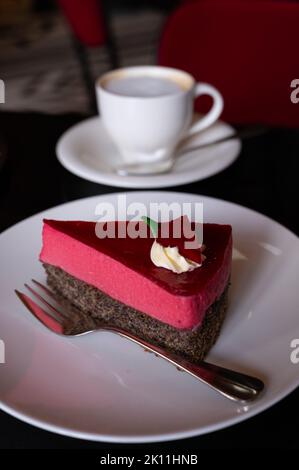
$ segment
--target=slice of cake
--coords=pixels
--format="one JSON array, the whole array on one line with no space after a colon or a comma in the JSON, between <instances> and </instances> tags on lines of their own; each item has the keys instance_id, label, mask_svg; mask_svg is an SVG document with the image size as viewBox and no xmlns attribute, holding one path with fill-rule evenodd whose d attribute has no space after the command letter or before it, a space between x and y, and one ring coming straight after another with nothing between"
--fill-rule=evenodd
<instances>
[{"instance_id":1,"label":"slice of cake","mask_svg":"<svg viewBox=\"0 0 299 470\"><path fill-rule=\"evenodd\" d=\"M95 222L45 220L43 230L43 245L40 258L46 270L48 283L70 313L64 329L69 333L77 333L96 328L104 321L114 324L130 331L142 338L171 350L193 361L201 360L206 354L217 339L227 308L227 293L231 269L232 247L232 231L230 225L203 224L203 239L204 255L201 249L186 249L183 238L179 239L169 236L166 240L158 237L154 240L145 222L137 223L146 226L146 238L131 238L126 232L128 222L115 222L103 224L102 228L111 228L115 238L99 238L96 233L96 226ZM191 227L196 228L192 222Z\"/></svg>"}]
</instances>

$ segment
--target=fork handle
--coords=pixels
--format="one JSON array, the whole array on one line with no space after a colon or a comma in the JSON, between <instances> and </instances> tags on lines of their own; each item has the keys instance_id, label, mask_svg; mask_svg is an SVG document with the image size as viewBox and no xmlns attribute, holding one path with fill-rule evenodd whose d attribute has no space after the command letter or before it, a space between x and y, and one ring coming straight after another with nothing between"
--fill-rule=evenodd
<instances>
[{"instance_id":1,"label":"fork handle","mask_svg":"<svg viewBox=\"0 0 299 470\"><path fill-rule=\"evenodd\" d=\"M180 369L188 373L200 381L206 384L224 396L234 401L248 402L254 400L264 388L264 384L260 379L232 370L215 365L202 361L197 364L194 364L187 360L158 346L151 344L144 340L136 336L131 333L116 327L110 326L104 329L117 333L121 336L126 338L135 343L152 352L176 366Z\"/></svg>"}]
</instances>

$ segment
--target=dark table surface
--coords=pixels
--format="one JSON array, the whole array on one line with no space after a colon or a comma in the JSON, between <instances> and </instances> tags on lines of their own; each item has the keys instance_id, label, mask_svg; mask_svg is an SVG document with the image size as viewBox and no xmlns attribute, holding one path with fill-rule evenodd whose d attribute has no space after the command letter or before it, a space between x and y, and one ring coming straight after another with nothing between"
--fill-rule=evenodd
<instances>
[{"instance_id":1,"label":"dark table surface","mask_svg":"<svg viewBox=\"0 0 299 470\"><path fill-rule=\"evenodd\" d=\"M55 157L55 144L60 135L69 127L85 117L80 115L68 115L52 116L29 113L0 113L0 134L7 150L7 159L0 164L0 231L33 214L55 205L78 198L118 191L118 188L93 184L72 175L62 168ZM265 134L245 142L239 159L230 167L217 175L202 181L178 187L165 189L213 196L238 203L256 210L273 218L299 235L298 217L299 131L287 129L271 129ZM230 428L203 436L169 443L130 446L82 441L49 433L21 422L0 411L0 448L65 449L93 449L125 452L140 449L152 452L167 450L178 453L191 449L199 451L203 449L266 448L298 448L299 434L297 423L299 400L299 388L278 404L257 416ZM0 260L1 270L5 269Z\"/></svg>"}]
</instances>

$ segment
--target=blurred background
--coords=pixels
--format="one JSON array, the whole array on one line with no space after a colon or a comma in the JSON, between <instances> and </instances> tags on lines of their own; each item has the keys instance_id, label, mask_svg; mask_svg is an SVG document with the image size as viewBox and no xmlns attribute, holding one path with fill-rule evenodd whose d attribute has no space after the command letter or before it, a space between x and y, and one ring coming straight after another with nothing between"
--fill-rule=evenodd
<instances>
[{"instance_id":1,"label":"blurred background","mask_svg":"<svg viewBox=\"0 0 299 470\"><path fill-rule=\"evenodd\" d=\"M91 95L88 86L93 86L93 79L112 67L143 64L152 64L156 62L157 47L163 23L170 12L179 2L172 0L94 0L90 1L74 0L67 1L43 0L0 0L0 74L6 85L6 103L1 110L32 110L50 113L75 112L89 112Z\"/></svg>"}]
</instances>

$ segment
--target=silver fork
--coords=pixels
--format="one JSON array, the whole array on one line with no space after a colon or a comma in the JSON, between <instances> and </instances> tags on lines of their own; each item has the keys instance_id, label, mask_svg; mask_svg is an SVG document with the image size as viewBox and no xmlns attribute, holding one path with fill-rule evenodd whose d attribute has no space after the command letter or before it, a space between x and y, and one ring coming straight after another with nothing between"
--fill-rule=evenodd
<instances>
[{"instance_id":1,"label":"silver fork","mask_svg":"<svg viewBox=\"0 0 299 470\"><path fill-rule=\"evenodd\" d=\"M202 361L199 363L195 364L181 357L158 346L152 344L119 327L104 323L96 331L106 331L115 333L139 345L149 351L166 360L181 370L188 373L200 381L208 385L222 395L232 400L245 403L253 400L257 398L264 388L264 384L260 379L232 370L215 365ZM35 289L27 284L24 285L29 291L40 303L38 304L30 297L20 291L15 290L16 295L32 314L44 325L53 332L60 335L65 335L63 325L66 316L64 312L59 310L50 303ZM37 281L31 280L43 293L57 301L52 291ZM83 336L96 330L91 330L79 334L66 336ZM39 305L41 304L47 308L47 311Z\"/></svg>"}]
</instances>

